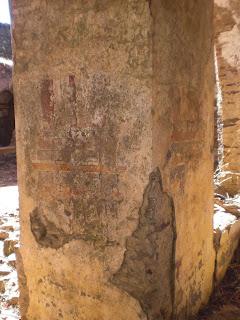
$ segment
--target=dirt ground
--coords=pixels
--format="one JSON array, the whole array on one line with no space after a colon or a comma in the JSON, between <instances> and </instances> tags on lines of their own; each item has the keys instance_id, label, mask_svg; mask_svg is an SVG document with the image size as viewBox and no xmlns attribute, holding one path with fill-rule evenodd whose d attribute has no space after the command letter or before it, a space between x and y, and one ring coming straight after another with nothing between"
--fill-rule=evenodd
<instances>
[{"instance_id":1,"label":"dirt ground","mask_svg":"<svg viewBox=\"0 0 240 320\"><path fill-rule=\"evenodd\" d=\"M210 300L209 304L200 314L197 320L240 320L240 248L238 248L237 252L236 252L231 264L228 269L224 279L220 285L216 288Z\"/></svg>"},{"instance_id":2,"label":"dirt ground","mask_svg":"<svg viewBox=\"0 0 240 320\"><path fill-rule=\"evenodd\" d=\"M15 155L9 155L4 156L0 155L0 320L19 320L20 318L18 303L18 284L16 266L16 260L15 251L18 245L19 235L19 222L18 199L18 192L16 172L16 160Z\"/></svg>"},{"instance_id":3,"label":"dirt ground","mask_svg":"<svg viewBox=\"0 0 240 320\"><path fill-rule=\"evenodd\" d=\"M9 154L7 155L0 155L0 187L12 186L16 186L17 184L17 175L16 158L15 154Z\"/></svg>"}]
</instances>

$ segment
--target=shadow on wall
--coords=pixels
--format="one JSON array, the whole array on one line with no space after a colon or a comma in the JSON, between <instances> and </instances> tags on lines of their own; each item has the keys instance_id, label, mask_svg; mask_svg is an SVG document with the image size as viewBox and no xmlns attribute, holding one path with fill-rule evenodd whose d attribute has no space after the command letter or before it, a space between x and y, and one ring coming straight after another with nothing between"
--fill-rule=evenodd
<instances>
[{"instance_id":1,"label":"shadow on wall","mask_svg":"<svg viewBox=\"0 0 240 320\"><path fill-rule=\"evenodd\" d=\"M11 143L13 132L15 128L14 112L13 95L9 90L5 90L0 93L0 147L8 146Z\"/></svg>"}]
</instances>

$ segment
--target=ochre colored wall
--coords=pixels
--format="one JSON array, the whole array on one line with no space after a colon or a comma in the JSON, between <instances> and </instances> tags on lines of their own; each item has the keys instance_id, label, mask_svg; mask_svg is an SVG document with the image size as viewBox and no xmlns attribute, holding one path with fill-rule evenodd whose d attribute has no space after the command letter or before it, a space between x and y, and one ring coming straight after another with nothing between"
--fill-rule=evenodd
<instances>
[{"instance_id":1,"label":"ochre colored wall","mask_svg":"<svg viewBox=\"0 0 240 320\"><path fill-rule=\"evenodd\" d=\"M184 1L109 0L65 1L16 0L12 2L14 58L14 83L17 125L18 172L20 191L21 228L21 246L18 259L22 319L35 320L79 319L84 320L130 320L185 319L206 303L212 288L214 262L212 232L213 118L214 104L213 98L214 90L212 36L212 2L208 0Z\"/></svg>"},{"instance_id":2,"label":"ochre colored wall","mask_svg":"<svg viewBox=\"0 0 240 320\"><path fill-rule=\"evenodd\" d=\"M212 242L212 214L213 210L212 197L213 164L214 102L213 31L212 27L213 15L213 2L208 0L190 1L155 1L151 2L154 23L153 52L153 69L154 73L153 90L154 99L153 104L153 165L159 167L163 175L164 190L172 195L175 207L176 226L175 279L175 312L179 319L187 319L189 314L194 314L199 307L206 302L211 291L214 262Z\"/></svg>"}]
</instances>

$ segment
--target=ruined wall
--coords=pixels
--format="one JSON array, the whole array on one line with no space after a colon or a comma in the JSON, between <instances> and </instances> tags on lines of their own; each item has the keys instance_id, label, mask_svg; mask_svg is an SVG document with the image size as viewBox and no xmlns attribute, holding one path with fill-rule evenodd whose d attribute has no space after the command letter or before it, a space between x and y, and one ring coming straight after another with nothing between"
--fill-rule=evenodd
<instances>
[{"instance_id":1,"label":"ruined wall","mask_svg":"<svg viewBox=\"0 0 240 320\"><path fill-rule=\"evenodd\" d=\"M18 256L18 263L22 320L68 319L97 320L132 320L185 319L207 301L211 290L214 263L212 233L213 111L213 87L212 16L212 3L208 0L186 1L151 0L113 0L66 1L14 0L12 4L15 71L14 82L17 124L17 136L21 221L21 247Z\"/></svg>"},{"instance_id":2,"label":"ruined wall","mask_svg":"<svg viewBox=\"0 0 240 320\"><path fill-rule=\"evenodd\" d=\"M12 67L3 63L0 63L0 92L4 91L5 90L11 90L12 84Z\"/></svg>"},{"instance_id":3,"label":"ruined wall","mask_svg":"<svg viewBox=\"0 0 240 320\"><path fill-rule=\"evenodd\" d=\"M12 60L11 38L10 29L10 25L0 23L0 92L4 90L8 90L11 88L12 82L12 66L4 59L11 60Z\"/></svg>"},{"instance_id":4,"label":"ruined wall","mask_svg":"<svg viewBox=\"0 0 240 320\"><path fill-rule=\"evenodd\" d=\"M240 38L240 4L239 0L215 0L215 26L216 48L219 70L219 75L223 98L222 107L223 133L223 144L224 148L223 167L223 175L221 178L222 191L228 192L233 195L240 192L240 123L240 80L240 48L239 44Z\"/></svg>"},{"instance_id":5,"label":"ruined wall","mask_svg":"<svg viewBox=\"0 0 240 320\"><path fill-rule=\"evenodd\" d=\"M9 145L12 136L12 132L14 125L14 113L13 109L12 88L12 55L11 42L10 25L6 24L0 24L0 147Z\"/></svg>"},{"instance_id":6,"label":"ruined wall","mask_svg":"<svg viewBox=\"0 0 240 320\"><path fill-rule=\"evenodd\" d=\"M7 24L0 23L0 57L3 58L11 60L12 58L11 37L10 30L10 26L11 25Z\"/></svg>"}]
</instances>

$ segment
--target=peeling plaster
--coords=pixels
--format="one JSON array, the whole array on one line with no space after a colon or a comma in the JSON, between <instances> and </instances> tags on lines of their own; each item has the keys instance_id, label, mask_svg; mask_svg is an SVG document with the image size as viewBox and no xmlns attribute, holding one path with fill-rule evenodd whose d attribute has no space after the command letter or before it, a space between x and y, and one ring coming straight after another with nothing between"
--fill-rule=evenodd
<instances>
[{"instance_id":1,"label":"peeling plaster","mask_svg":"<svg viewBox=\"0 0 240 320\"><path fill-rule=\"evenodd\" d=\"M128 238L123 262L120 268L113 278L112 281L117 287L127 292L139 301L142 308L146 315L148 320L168 319L172 318L174 298L175 258L175 243L176 239L175 220L175 213L173 201L169 195L163 191L161 175L158 167L150 174L149 183L145 190L143 197L143 202L139 214L139 224L132 236Z\"/></svg>"}]
</instances>

